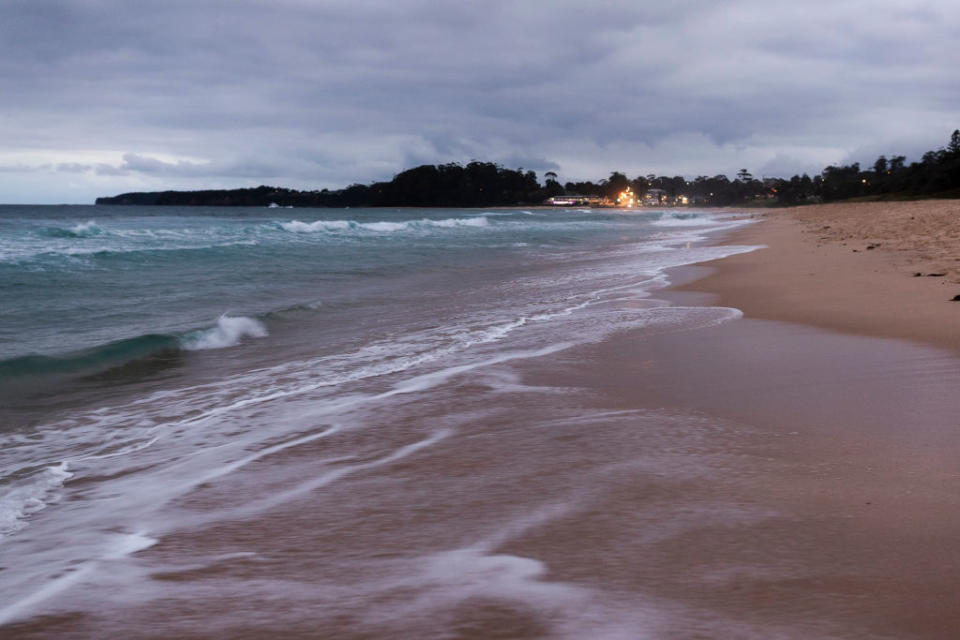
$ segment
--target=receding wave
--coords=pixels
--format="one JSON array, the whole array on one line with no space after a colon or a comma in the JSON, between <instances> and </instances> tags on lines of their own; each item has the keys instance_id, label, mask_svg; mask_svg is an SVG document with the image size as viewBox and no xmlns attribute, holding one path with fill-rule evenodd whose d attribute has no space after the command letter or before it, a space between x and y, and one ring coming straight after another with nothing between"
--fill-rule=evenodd
<instances>
[{"instance_id":1,"label":"receding wave","mask_svg":"<svg viewBox=\"0 0 960 640\"><path fill-rule=\"evenodd\" d=\"M72 475L66 462L62 462L58 465L46 467L29 478L18 483L14 483L13 487L8 489L0 501L0 538L10 534L25 526L25 518L45 508L51 499L51 495L56 493Z\"/></svg>"},{"instance_id":2,"label":"receding wave","mask_svg":"<svg viewBox=\"0 0 960 640\"><path fill-rule=\"evenodd\" d=\"M467 218L452 218L436 220L428 219L413 220L394 222L389 221L363 222L348 220L319 220L312 222L306 222L295 220L279 223L280 227L287 231L298 233L339 232L362 232L385 233L425 230L440 228L478 227L489 227L489 219L485 216Z\"/></svg>"}]
</instances>

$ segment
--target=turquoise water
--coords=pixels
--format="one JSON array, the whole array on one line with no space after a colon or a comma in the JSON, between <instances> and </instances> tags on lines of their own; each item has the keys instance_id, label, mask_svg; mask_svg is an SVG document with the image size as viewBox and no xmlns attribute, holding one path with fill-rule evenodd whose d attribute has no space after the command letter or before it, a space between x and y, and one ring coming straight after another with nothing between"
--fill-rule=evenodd
<instances>
[{"instance_id":1,"label":"turquoise water","mask_svg":"<svg viewBox=\"0 0 960 640\"><path fill-rule=\"evenodd\" d=\"M664 229L652 225L663 213L629 215L578 210L555 212L512 210L296 210L223 208L46 207L0 206L0 376L10 380L48 375L96 373L132 361L169 352L233 347L244 341L263 337L287 315L311 316L315 325L329 324L331 312L339 310L337 323L352 322L344 308L350 306L355 317L384 313L389 302L400 303L430 291L430 278L474 279L484 270L494 279L576 251L647 238ZM696 217L681 213L667 216L678 223Z\"/></svg>"},{"instance_id":2,"label":"turquoise water","mask_svg":"<svg viewBox=\"0 0 960 640\"><path fill-rule=\"evenodd\" d=\"M368 280L449 260L471 260L481 252L509 251L511 242L551 242L550 231L518 222L517 215L490 216L439 211L407 211L297 212L287 217L246 209L205 210L68 207L5 207L0 210L0 304L5 313L0 340L0 362L26 356L64 357L124 340L163 336L180 339L184 347L191 348L190 332L210 327L222 314L262 317L299 305L335 304L353 298ZM204 346L202 337L196 336L195 348Z\"/></svg>"},{"instance_id":3,"label":"turquoise water","mask_svg":"<svg viewBox=\"0 0 960 640\"><path fill-rule=\"evenodd\" d=\"M112 362L178 343L185 349L232 345L253 327L236 327L236 335L205 339L202 332L215 326L219 317L243 316L266 322L270 315L302 306L331 306L357 300L402 273L436 268L469 269L470 264L492 260L515 260L582 242L602 242L624 232L645 235L644 219L571 211L562 215L509 211L405 210L328 210L173 209L86 207L7 207L0 208L0 307L4 310L0 336L0 362L4 373L41 372L47 367L88 368L101 357Z\"/></svg>"}]
</instances>

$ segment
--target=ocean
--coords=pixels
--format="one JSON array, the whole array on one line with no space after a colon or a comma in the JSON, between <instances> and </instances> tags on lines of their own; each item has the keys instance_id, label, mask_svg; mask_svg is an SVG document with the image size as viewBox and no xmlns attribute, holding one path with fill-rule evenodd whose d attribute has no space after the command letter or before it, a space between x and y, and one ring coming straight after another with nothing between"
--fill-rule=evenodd
<instances>
[{"instance_id":1,"label":"ocean","mask_svg":"<svg viewBox=\"0 0 960 640\"><path fill-rule=\"evenodd\" d=\"M740 319L737 309L673 304L657 296L670 282L669 270L755 248L706 243L716 233L749 223L727 210L351 209L340 210L60 206L2 206L0 218L0 624L27 636L130 637L236 637L281 632L318 637L500 637L586 637L644 637L670 609L610 573L590 574L597 563L616 563L617 551L579 528L561 566L547 560L552 543L530 543L531 536L586 509L602 520L614 517L601 509L626 467L687 481L710 467L699 453L682 453L719 424L700 413L609 406L594 390L549 380L551 372L597 368L583 349L617 337L693 333ZM654 536L657 508L621 514L636 535Z\"/></svg>"}]
</instances>

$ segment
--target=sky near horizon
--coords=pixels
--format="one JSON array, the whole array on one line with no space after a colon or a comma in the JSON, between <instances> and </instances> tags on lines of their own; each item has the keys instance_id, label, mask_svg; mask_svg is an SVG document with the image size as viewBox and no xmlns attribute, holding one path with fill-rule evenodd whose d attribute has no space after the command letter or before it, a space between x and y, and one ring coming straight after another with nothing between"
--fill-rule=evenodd
<instances>
[{"instance_id":1,"label":"sky near horizon","mask_svg":"<svg viewBox=\"0 0 960 640\"><path fill-rule=\"evenodd\" d=\"M960 87L955 64L960 55L960 4L954 0L811 0L800 2L690 0L613 2L551 0L447 2L424 0L137 0L1 0L0 19L0 203L92 203L95 197L129 191L244 187L265 184L304 189L334 188L385 179L415 165L482 160L558 174L561 181L605 178L614 169L629 175L733 175L742 167L759 177L817 173L828 164L872 161L879 155L906 155L909 161L945 144L960 122Z\"/></svg>"}]
</instances>

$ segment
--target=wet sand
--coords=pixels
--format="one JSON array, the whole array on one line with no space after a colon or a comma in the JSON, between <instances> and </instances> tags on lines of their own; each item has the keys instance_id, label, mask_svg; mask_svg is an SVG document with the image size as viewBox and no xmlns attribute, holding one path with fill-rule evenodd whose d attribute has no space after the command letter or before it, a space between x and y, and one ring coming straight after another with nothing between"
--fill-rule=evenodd
<instances>
[{"instance_id":1,"label":"wet sand","mask_svg":"<svg viewBox=\"0 0 960 640\"><path fill-rule=\"evenodd\" d=\"M592 354L601 363L591 384L615 406L658 406L663 412L696 410L709 423L708 434L679 433L668 454L697 452L705 474L674 487L675 495L659 497L668 534L645 541L642 528L619 533L619 543L608 549L638 586L670 602L686 604L685 620L652 637L953 638L960 625L960 556L954 545L960 530L960 423L955 390L960 378L960 361L950 353L902 342L836 334L797 325L746 319L707 330L629 342L611 341ZM604 506L608 513L622 513L644 499L627 489ZM579 525L596 533L594 517ZM661 474L665 485L671 485L669 473ZM636 494L650 491L638 482Z\"/></svg>"},{"instance_id":2,"label":"wet sand","mask_svg":"<svg viewBox=\"0 0 960 640\"><path fill-rule=\"evenodd\" d=\"M78 600L76 613L42 616L7 627L11 637L356 638L851 638L952 638L960 624L960 552L960 431L957 427L960 360L943 351L899 341L845 335L789 324L746 319L706 329L656 335L633 333L469 377L394 408L389 447L409 446L445 429L445 436L411 456L374 467L378 454L318 465L366 442L372 451L384 449L383 434L343 433L263 458L252 476L200 488L172 513L199 513L231 503L241 505L266 486L365 464L369 466L260 515L221 520L196 529L172 530L98 586L114 596L110 603Z\"/></svg>"},{"instance_id":3,"label":"wet sand","mask_svg":"<svg viewBox=\"0 0 960 640\"><path fill-rule=\"evenodd\" d=\"M960 555L954 545L960 530L960 418L955 401L960 333L960 303L950 299L960 291L960 201L928 201L903 203L844 204L765 212L758 223L729 236L726 243L767 245L765 249L708 264L708 272L690 273L676 289L678 299L733 306L745 312L745 320L724 328L728 370L705 373L700 365L718 345L704 333L668 339L662 358L681 380L698 388L693 404L776 430L788 436L775 446L777 458L788 465L755 489L801 516L792 530L780 532L787 547L809 536L818 539L797 558L811 569L828 557L833 566L812 583L797 575L793 583L809 603L825 598L833 606L850 597L849 613L859 612L866 637L951 638L960 627Z\"/></svg>"},{"instance_id":4,"label":"wet sand","mask_svg":"<svg viewBox=\"0 0 960 640\"><path fill-rule=\"evenodd\" d=\"M677 305L727 304L741 296L745 319L688 331L633 331L545 356L480 370L391 407L389 429L339 433L259 459L246 477L202 487L170 511L176 517L249 501L266 487L282 487L306 477L341 477L267 512L169 531L102 588L116 595L117 603L77 602L77 611L32 618L6 628L15 637L545 638L954 638L960 626L960 399L960 359L949 349L876 336L899 336L891 325L860 331L855 323L864 309L799 317L764 306L771 279L792 278L790 291L815 300L821 281L779 264L772 249L671 273L677 288L664 294ZM776 256L812 256L808 269L822 264L820 250L783 217L743 232L777 249ZM429 445L395 461L382 454L432 439ZM946 289L937 280L916 278L920 291ZM951 346L932 334L927 343Z\"/></svg>"}]
</instances>

